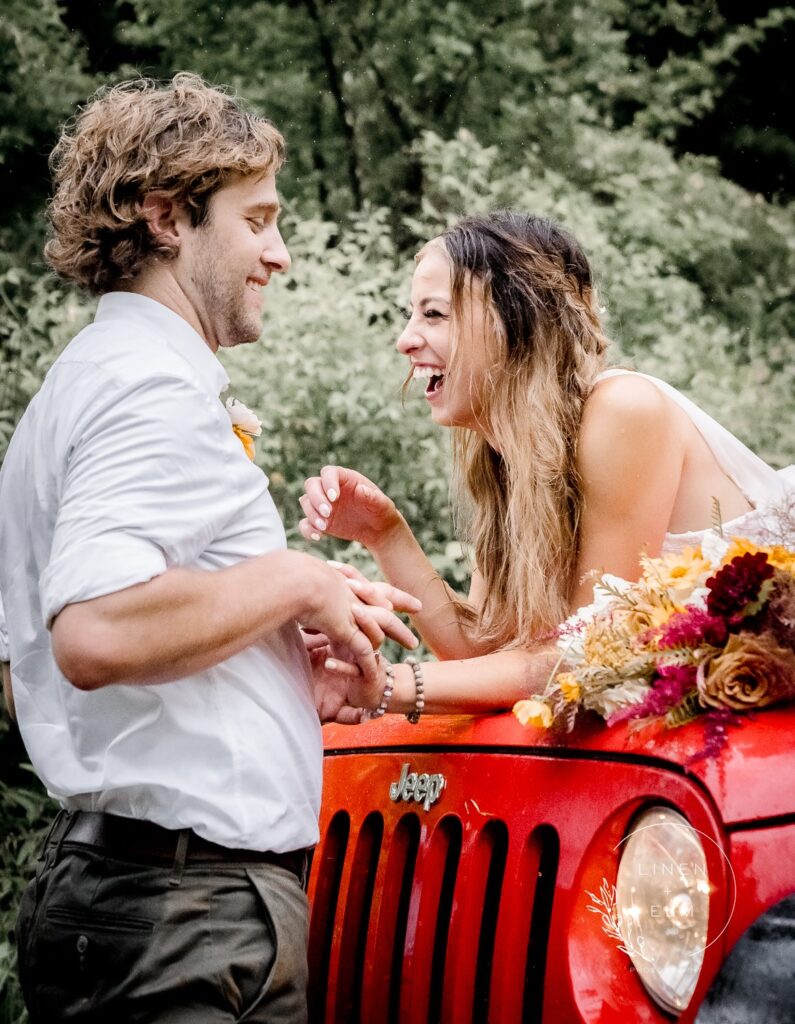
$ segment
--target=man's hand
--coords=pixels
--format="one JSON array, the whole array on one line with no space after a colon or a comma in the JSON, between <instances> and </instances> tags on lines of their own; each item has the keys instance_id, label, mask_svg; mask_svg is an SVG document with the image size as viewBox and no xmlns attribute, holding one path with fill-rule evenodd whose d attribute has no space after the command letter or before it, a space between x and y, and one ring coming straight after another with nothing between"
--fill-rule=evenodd
<instances>
[{"instance_id":1,"label":"man's hand","mask_svg":"<svg viewBox=\"0 0 795 1024\"><path fill-rule=\"evenodd\" d=\"M351 567L341 567L344 572L314 560L316 580L311 590L312 605L300 618L301 625L306 629L324 634L332 646L346 651L345 659L359 667L365 686L373 686L379 678L376 651L387 636L411 651L417 646L417 639L392 610L416 612L421 609L421 603L410 595L387 584L373 584Z\"/></svg>"},{"instance_id":2,"label":"man's hand","mask_svg":"<svg viewBox=\"0 0 795 1024\"><path fill-rule=\"evenodd\" d=\"M104 596L69 605L54 618L52 629L54 655L62 672L78 689L93 690L112 684L154 684L191 676L228 658L293 621L326 635L332 642L344 645L369 682L377 678L375 651L387 635L411 650L418 642L391 608L411 610L419 603L399 590L387 591L368 583L354 588L339 571L316 558L296 551L282 550L246 560L234 566L210 572L175 567L149 581Z\"/></svg>"},{"instance_id":3,"label":"man's hand","mask_svg":"<svg viewBox=\"0 0 795 1024\"><path fill-rule=\"evenodd\" d=\"M342 648L320 642L318 637L305 637L312 667L316 705L321 723L334 722L340 724L360 724L365 712L377 708L380 702L386 682L383 657L376 657L379 671L375 686L365 683L362 673L352 665L350 675L326 667L326 661L330 658L338 664L350 665L350 654Z\"/></svg>"}]
</instances>

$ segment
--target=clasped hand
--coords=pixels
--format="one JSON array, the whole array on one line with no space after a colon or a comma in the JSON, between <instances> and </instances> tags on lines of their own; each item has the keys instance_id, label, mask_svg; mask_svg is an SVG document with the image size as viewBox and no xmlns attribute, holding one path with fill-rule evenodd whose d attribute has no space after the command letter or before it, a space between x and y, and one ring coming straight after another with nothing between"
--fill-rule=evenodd
<instances>
[{"instance_id":1,"label":"clasped hand","mask_svg":"<svg viewBox=\"0 0 795 1024\"><path fill-rule=\"evenodd\" d=\"M376 658L376 672L366 674L359 666L362 654L320 632L304 629L303 636L312 667L316 705L321 722L360 723L364 711L378 707L386 681L382 658ZM377 649L387 636L411 651L417 646L417 639L397 616L396 612L415 614L421 610L421 602L409 594L387 583L370 581L355 568L336 562L329 562L338 571L355 595L354 611L361 629Z\"/></svg>"}]
</instances>

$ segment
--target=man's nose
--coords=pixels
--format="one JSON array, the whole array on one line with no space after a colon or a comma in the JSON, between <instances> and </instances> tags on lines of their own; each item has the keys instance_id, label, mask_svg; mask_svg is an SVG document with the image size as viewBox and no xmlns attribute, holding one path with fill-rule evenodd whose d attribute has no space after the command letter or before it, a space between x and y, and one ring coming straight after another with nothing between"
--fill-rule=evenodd
<instances>
[{"instance_id":1,"label":"man's nose","mask_svg":"<svg viewBox=\"0 0 795 1024\"><path fill-rule=\"evenodd\" d=\"M285 243L278 229L274 229L274 234L269 240L261 255L261 260L273 271L287 273L291 266L291 258Z\"/></svg>"}]
</instances>

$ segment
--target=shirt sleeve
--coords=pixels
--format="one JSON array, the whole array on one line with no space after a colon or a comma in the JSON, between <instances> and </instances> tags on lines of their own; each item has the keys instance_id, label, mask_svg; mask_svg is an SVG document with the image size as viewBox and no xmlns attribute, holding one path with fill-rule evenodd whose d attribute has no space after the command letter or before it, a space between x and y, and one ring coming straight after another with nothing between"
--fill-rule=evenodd
<instances>
[{"instance_id":1,"label":"shirt sleeve","mask_svg":"<svg viewBox=\"0 0 795 1024\"><path fill-rule=\"evenodd\" d=\"M178 377L149 378L112 394L71 443L48 564L40 579L42 610L47 627L66 605L102 596L154 578L171 567L191 565L236 509L228 465L236 450L228 416L220 402Z\"/></svg>"},{"instance_id":2,"label":"shirt sleeve","mask_svg":"<svg viewBox=\"0 0 795 1024\"><path fill-rule=\"evenodd\" d=\"M2 597L0 593L0 662L10 662L7 626Z\"/></svg>"}]
</instances>

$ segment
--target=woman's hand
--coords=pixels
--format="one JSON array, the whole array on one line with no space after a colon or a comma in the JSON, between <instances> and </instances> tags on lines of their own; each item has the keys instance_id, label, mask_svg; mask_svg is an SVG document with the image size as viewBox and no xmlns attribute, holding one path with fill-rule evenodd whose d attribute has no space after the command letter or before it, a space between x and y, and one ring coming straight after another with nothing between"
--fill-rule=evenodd
<instances>
[{"instance_id":1,"label":"woman's hand","mask_svg":"<svg viewBox=\"0 0 795 1024\"><path fill-rule=\"evenodd\" d=\"M303 634L312 669L315 701L321 723L332 722L340 724L359 724L364 718L366 711L376 708L380 702L386 682L383 657L376 658L377 672L374 682L366 683L358 668L349 672L342 672L329 666L348 665L349 651L338 645L329 644L326 637Z\"/></svg>"},{"instance_id":2,"label":"woman's hand","mask_svg":"<svg viewBox=\"0 0 795 1024\"><path fill-rule=\"evenodd\" d=\"M325 466L319 476L305 480L305 493L299 500L306 518L300 521L299 530L306 539L316 541L325 533L344 540L355 540L372 550L403 524L403 520L392 500L367 478L354 470L336 466Z\"/></svg>"}]
</instances>

